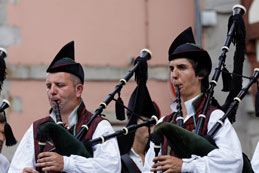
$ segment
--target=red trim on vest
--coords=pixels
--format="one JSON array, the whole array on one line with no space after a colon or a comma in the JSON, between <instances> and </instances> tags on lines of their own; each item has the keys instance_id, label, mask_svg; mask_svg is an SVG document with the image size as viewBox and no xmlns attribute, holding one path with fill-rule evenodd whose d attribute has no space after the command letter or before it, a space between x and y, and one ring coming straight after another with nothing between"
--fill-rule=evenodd
<instances>
[{"instance_id":1,"label":"red trim on vest","mask_svg":"<svg viewBox=\"0 0 259 173\"><path fill-rule=\"evenodd\" d=\"M132 162L132 167L133 165L135 169L134 170L135 173L141 173L140 169L139 168L135 162L128 156L131 162ZM127 163L122 162L121 167L122 165L121 172L122 173L127 173L130 171L126 168L128 167L125 165ZM131 173L133 171L132 169Z\"/></svg>"},{"instance_id":2,"label":"red trim on vest","mask_svg":"<svg viewBox=\"0 0 259 173\"><path fill-rule=\"evenodd\" d=\"M204 96L201 96L196 100L193 102L193 106L195 109L196 114L195 115L196 125L198 121L198 117L202 112L202 110L204 106L206 100L206 96L202 95ZM207 109L206 117L205 119L204 126L202 131L201 136L205 136L207 133L207 127L210 116L213 111L217 109L216 108L210 105L209 105ZM195 128L193 117L190 117L183 125L185 129L189 131L193 131ZM174 112L169 115L165 116L165 117L163 120L163 122L168 122L172 120L173 119L172 123L177 125L176 119L175 112ZM168 153L168 142L166 138L164 136L164 143L162 149L162 155L167 155ZM175 154L171 149L170 154L170 155L175 156Z\"/></svg>"},{"instance_id":3,"label":"red trim on vest","mask_svg":"<svg viewBox=\"0 0 259 173\"><path fill-rule=\"evenodd\" d=\"M78 119L78 123L76 127L76 134L78 133L82 125L84 124L91 118L92 114L91 112L87 111L83 102L82 102L77 111ZM33 123L33 127L34 145L35 157L35 161L37 161L37 157L39 153L39 147L38 142L36 138L38 126L43 123L50 121L53 121L51 117L49 116L38 120ZM105 120L103 119L105 118L97 116L92 122L86 135L82 140L86 139L88 140L92 139L93 134L94 134L96 128L100 121ZM56 146L51 146L48 142L43 151L45 151L43 152L49 151L55 147ZM72 134L73 132L74 126L72 126L69 130ZM53 173L56 171L48 171L48 173ZM53 141L51 140L50 141L53 145Z\"/></svg>"},{"instance_id":4,"label":"red trim on vest","mask_svg":"<svg viewBox=\"0 0 259 173\"><path fill-rule=\"evenodd\" d=\"M136 169L136 173L141 173L140 169L139 168L133 160L131 159L132 160L134 164Z\"/></svg>"}]
</instances>

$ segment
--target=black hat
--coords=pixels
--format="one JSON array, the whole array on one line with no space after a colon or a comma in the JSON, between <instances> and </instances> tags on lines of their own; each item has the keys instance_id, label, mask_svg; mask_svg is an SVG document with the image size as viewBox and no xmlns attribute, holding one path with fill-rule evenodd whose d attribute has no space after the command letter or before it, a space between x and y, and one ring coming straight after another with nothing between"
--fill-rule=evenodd
<instances>
[{"instance_id":1,"label":"black hat","mask_svg":"<svg viewBox=\"0 0 259 173\"><path fill-rule=\"evenodd\" d=\"M211 59L207 51L201 48L197 45L196 45L191 27L188 27L188 28L178 35L171 45L169 49L169 58L168 56L169 61L179 58L186 58L191 59L199 63L199 65L203 68L207 69L209 75L212 67L212 64Z\"/></svg>"},{"instance_id":2,"label":"black hat","mask_svg":"<svg viewBox=\"0 0 259 173\"><path fill-rule=\"evenodd\" d=\"M147 65L146 61L142 61L135 73L135 78L138 84L134 91L133 92L129 100L127 113L129 121L127 125L128 126L135 124L137 124L137 120L141 117L138 116L143 116L149 118L151 118L152 115L156 115L159 119L160 115L160 111L157 105L152 100L149 93L148 89L146 85L147 77ZM121 136L117 138L121 154L121 155L129 152L133 144L135 135L135 132L131 132L133 133L130 133L126 136ZM138 59L136 59L135 64L137 60L138 62Z\"/></svg>"},{"instance_id":3,"label":"black hat","mask_svg":"<svg viewBox=\"0 0 259 173\"><path fill-rule=\"evenodd\" d=\"M83 85L84 81L84 72L82 67L80 63L75 62L74 53L74 41L71 41L62 48L55 57L54 59L50 65L47 70L47 72L51 73L60 72L65 72L73 74L78 77L81 81Z\"/></svg>"}]
</instances>

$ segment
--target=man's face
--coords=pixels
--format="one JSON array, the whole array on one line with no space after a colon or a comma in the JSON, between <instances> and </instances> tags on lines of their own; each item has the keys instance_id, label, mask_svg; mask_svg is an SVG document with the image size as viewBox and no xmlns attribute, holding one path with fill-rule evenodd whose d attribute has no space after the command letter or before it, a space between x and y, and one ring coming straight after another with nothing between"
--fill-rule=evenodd
<instances>
[{"instance_id":1,"label":"man's face","mask_svg":"<svg viewBox=\"0 0 259 173\"><path fill-rule=\"evenodd\" d=\"M58 72L56 73L48 73L46 80L47 94L50 104L53 109L55 109L54 102L58 100L61 115L64 114L70 114L73 110L78 104L78 100L80 99L82 90L78 89L78 88L82 87L82 84L78 84L74 86L69 73L63 72Z\"/></svg>"},{"instance_id":2,"label":"man's face","mask_svg":"<svg viewBox=\"0 0 259 173\"><path fill-rule=\"evenodd\" d=\"M135 140L138 140L138 142L143 143L141 144L146 145L148 141L149 135L148 131L148 127L147 126L143 126L139 128L136 131L135 136ZM141 119L138 119L137 124L143 123L143 120L147 120L149 118L142 116L141 115ZM152 133L154 128L154 126L149 127L151 128L151 132L149 133Z\"/></svg>"},{"instance_id":3,"label":"man's face","mask_svg":"<svg viewBox=\"0 0 259 173\"><path fill-rule=\"evenodd\" d=\"M0 153L2 150L3 144L6 138L5 139L4 127L4 123L0 123Z\"/></svg>"},{"instance_id":4,"label":"man's face","mask_svg":"<svg viewBox=\"0 0 259 173\"><path fill-rule=\"evenodd\" d=\"M196 96L200 93L201 93L201 83L202 77L196 76L193 68L191 63L189 62L187 58L179 58L171 61L169 66L171 71L171 76L174 86L178 86L180 90L181 98L185 101L186 101Z\"/></svg>"}]
</instances>

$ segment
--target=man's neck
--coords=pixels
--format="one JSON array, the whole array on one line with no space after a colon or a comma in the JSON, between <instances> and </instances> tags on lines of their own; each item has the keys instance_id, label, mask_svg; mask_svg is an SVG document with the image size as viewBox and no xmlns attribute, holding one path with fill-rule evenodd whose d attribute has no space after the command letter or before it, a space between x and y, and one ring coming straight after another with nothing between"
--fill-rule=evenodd
<instances>
[{"instance_id":1,"label":"man's neck","mask_svg":"<svg viewBox=\"0 0 259 173\"><path fill-rule=\"evenodd\" d=\"M80 103L79 101L78 105L76 105L72 111L68 111L68 112L61 113L62 122L66 124L67 127L69 124L69 118L71 122L71 120L70 116L75 113L76 113L77 110L76 110L80 104Z\"/></svg>"},{"instance_id":2,"label":"man's neck","mask_svg":"<svg viewBox=\"0 0 259 173\"><path fill-rule=\"evenodd\" d=\"M196 97L202 93L200 92L196 92L198 93L195 93L191 95L186 96L182 95L181 96L181 101L184 102L188 101Z\"/></svg>"},{"instance_id":3,"label":"man's neck","mask_svg":"<svg viewBox=\"0 0 259 173\"><path fill-rule=\"evenodd\" d=\"M133 147L132 147L135 153L139 155L141 158L144 164L145 155L145 151L146 145L144 145L138 142L134 142L136 141L134 139Z\"/></svg>"},{"instance_id":4,"label":"man's neck","mask_svg":"<svg viewBox=\"0 0 259 173\"><path fill-rule=\"evenodd\" d=\"M65 116L60 117L62 118L62 121L65 126L68 126L68 116L67 115Z\"/></svg>"},{"instance_id":5,"label":"man's neck","mask_svg":"<svg viewBox=\"0 0 259 173\"><path fill-rule=\"evenodd\" d=\"M188 113L186 106L186 103L192 101L190 100L194 100L198 98L198 96L202 93L196 93L198 94L191 96L193 97L189 97L187 100L183 100L182 98L181 103L182 111L181 109L184 119L185 119Z\"/></svg>"}]
</instances>

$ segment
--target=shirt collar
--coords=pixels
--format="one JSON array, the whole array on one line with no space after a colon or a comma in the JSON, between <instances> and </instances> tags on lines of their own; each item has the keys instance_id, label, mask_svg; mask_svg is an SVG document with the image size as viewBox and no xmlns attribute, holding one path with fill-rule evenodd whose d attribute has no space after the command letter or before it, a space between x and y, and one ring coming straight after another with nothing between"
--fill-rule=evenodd
<instances>
[{"instance_id":1,"label":"shirt collar","mask_svg":"<svg viewBox=\"0 0 259 173\"><path fill-rule=\"evenodd\" d=\"M130 155L135 155L133 156L139 157L139 155L134 151L133 146L129 152Z\"/></svg>"},{"instance_id":2,"label":"shirt collar","mask_svg":"<svg viewBox=\"0 0 259 173\"><path fill-rule=\"evenodd\" d=\"M195 114L195 110L193 106L193 102L200 96L203 94L200 94L191 99L184 102L186 108L187 114L186 119L185 117L184 122L186 122L189 118ZM172 111L173 112L177 112L177 102L173 102L170 106L170 107Z\"/></svg>"}]
</instances>

